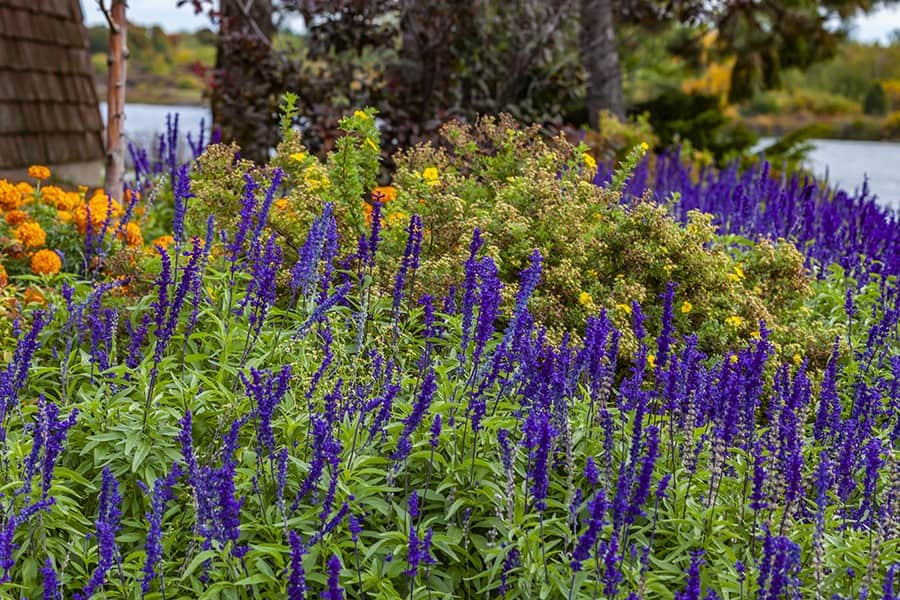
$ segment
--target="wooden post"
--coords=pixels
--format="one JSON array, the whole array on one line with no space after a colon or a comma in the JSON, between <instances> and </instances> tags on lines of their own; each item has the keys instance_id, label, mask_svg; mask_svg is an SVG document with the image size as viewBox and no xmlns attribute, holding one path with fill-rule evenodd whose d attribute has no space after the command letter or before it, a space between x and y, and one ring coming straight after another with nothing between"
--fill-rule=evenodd
<instances>
[{"instance_id":1,"label":"wooden post","mask_svg":"<svg viewBox=\"0 0 900 600\"><path fill-rule=\"evenodd\" d=\"M126 64L128 56L127 39L126 0L110 0L111 5L108 10L104 0L97 0L100 9L105 16L110 29L108 64L107 115L106 140L106 164L104 188L107 194L124 202L125 144L124 123L126 87Z\"/></svg>"}]
</instances>

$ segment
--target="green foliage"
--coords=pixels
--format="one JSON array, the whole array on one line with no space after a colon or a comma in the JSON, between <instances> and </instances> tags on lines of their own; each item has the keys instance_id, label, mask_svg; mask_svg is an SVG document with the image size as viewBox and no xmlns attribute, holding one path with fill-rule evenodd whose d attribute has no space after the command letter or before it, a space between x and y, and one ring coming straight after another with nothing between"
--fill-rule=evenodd
<instances>
[{"instance_id":1,"label":"green foliage","mask_svg":"<svg viewBox=\"0 0 900 600\"><path fill-rule=\"evenodd\" d=\"M213 67L215 60L215 37L207 30L190 33L167 34L159 26L149 27L129 24L128 33L128 102L144 103L195 104L200 102L206 85L203 71ZM93 69L99 86L106 85L107 57L109 41L109 28L103 24L87 28Z\"/></svg>"},{"instance_id":2,"label":"green foliage","mask_svg":"<svg viewBox=\"0 0 900 600\"><path fill-rule=\"evenodd\" d=\"M698 331L703 349L718 352L752 336L760 319L770 325L778 342L793 340L791 328L800 323L804 332L789 350L811 356L816 364L824 364L833 333L801 310L809 291L802 255L788 241L764 242L719 239L710 215L694 214L686 228L672 218L666 206L644 200L632 206L621 205L617 191L646 150L637 145L619 167L608 190L589 184L593 171L585 167L584 148L574 148L560 139L544 142L530 129L521 130L512 120L483 119L477 126L449 125L444 128L444 144L440 149L426 144L397 155L396 200L388 206L388 220L393 212L422 214L425 231L420 279L422 290L459 281L472 230L477 227L483 232L488 253L498 259L502 281L513 285L535 247L545 256L543 283L536 297L536 316L547 315L547 325L558 332L580 326L585 316L600 307L609 308L619 326L628 323L631 300L653 305L670 280L679 284L679 295L693 307L678 322L679 332ZM406 235L401 227L387 227L385 234L395 256L401 252ZM439 185L427 185L421 174L429 167L440 172Z\"/></svg>"},{"instance_id":3,"label":"green foliage","mask_svg":"<svg viewBox=\"0 0 900 600\"><path fill-rule=\"evenodd\" d=\"M635 105L632 109L637 113L645 113L649 115L649 122L658 136L663 147L673 146L685 141L695 148L707 150L721 163L746 151L756 143L758 137L742 124L726 116L717 96L698 93L687 93L673 89L645 102Z\"/></svg>"},{"instance_id":4,"label":"green foliage","mask_svg":"<svg viewBox=\"0 0 900 600\"><path fill-rule=\"evenodd\" d=\"M658 147L659 139L656 135L650 122L650 116L646 113L637 114L624 121L619 119L607 111L601 111L599 118L599 125L597 130L588 130L585 134L583 141L589 146L592 154L598 161L608 164L614 164L618 161L625 160L628 153L641 144L646 144L651 148Z\"/></svg>"},{"instance_id":5,"label":"green foliage","mask_svg":"<svg viewBox=\"0 0 900 600\"><path fill-rule=\"evenodd\" d=\"M868 115L885 115L888 110L888 101L883 87L881 82L874 82L870 87L863 100L863 112Z\"/></svg>"}]
</instances>

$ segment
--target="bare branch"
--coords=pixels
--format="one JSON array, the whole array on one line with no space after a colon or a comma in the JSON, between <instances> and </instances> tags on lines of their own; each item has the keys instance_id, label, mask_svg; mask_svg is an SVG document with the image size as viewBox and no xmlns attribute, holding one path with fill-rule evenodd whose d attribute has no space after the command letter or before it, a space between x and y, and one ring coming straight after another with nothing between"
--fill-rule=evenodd
<instances>
[{"instance_id":1,"label":"bare branch","mask_svg":"<svg viewBox=\"0 0 900 600\"><path fill-rule=\"evenodd\" d=\"M246 21L250 26L258 39L263 42L268 49L274 49L269 38L263 31L259 24L250 12L253 6L255 0L248 0L246 6L239 0L233 0L233 3L238 9Z\"/></svg>"},{"instance_id":2,"label":"bare branch","mask_svg":"<svg viewBox=\"0 0 900 600\"><path fill-rule=\"evenodd\" d=\"M108 8L107 8L105 0L97 0L97 4L99 9L103 15L110 29L114 33L119 33L119 25L114 22Z\"/></svg>"}]
</instances>

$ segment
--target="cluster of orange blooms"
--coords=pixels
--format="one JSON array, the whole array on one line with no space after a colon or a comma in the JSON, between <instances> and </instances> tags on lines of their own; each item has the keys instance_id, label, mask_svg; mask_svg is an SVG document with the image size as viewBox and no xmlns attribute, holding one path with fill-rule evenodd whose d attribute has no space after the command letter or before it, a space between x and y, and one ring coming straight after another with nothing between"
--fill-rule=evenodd
<instances>
[{"instance_id":1,"label":"cluster of orange blooms","mask_svg":"<svg viewBox=\"0 0 900 600\"><path fill-rule=\"evenodd\" d=\"M52 275L62 270L62 261L59 253L52 249L43 247L47 244L47 234L39 222L33 219L26 207L34 203L56 208L56 220L63 225L72 225L84 236L90 227L92 232L99 233L105 226L107 231L112 231L130 247L138 247L144 245L140 225L130 222L120 228L118 222L125 212L120 203L99 189L87 199L87 188L81 187L75 192L51 185L41 185L42 181L50 177L49 167L34 165L28 169L28 174L38 182L36 187L27 182L12 183L0 178L0 212L20 248L15 248L10 255L14 258L30 258L30 270L37 275ZM5 267L0 263L0 285L6 285L8 278Z\"/></svg>"},{"instance_id":2,"label":"cluster of orange blooms","mask_svg":"<svg viewBox=\"0 0 900 600\"><path fill-rule=\"evenodd\" d=\"M372 202L363 202L363 209L365 216L366 225L371 227L373 207L375 201L382 203L385 206L397 198L397 191L395 187L391 186L379 186L374 189L372 193ZM385 219L385 224L390 225L405 218L405 214L401 212L397 212L386 215Z\"/></svg>"}]
</instances>

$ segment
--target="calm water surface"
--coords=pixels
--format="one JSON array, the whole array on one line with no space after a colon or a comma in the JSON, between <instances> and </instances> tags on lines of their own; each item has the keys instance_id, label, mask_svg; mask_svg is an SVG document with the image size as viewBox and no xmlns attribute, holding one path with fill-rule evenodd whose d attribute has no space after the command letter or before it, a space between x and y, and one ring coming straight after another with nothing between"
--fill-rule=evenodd
<instances>
[{"instance_id":1,"label":"calm water surface","mask_svg":"<svg viewBox=\"0 0 900 600\"><path fill-rule=\"evenodd\" d=\"M200 130L201 119L205 122L206 130L205 137L209 140L209 128L211 121L211 114L208 108L201 106L178 106L135 104L126 104L125 127L125 133L128 140L136 144L149 148L155 147L159 134L165 132L167 114L177 114L179 118L179 130L182 141L186 132L191 132L192 138L196 140ZM106 122L107 104L103 101L100 106L102 117Z\"/></svg>"},{"instance_id":2,"label":"calm water surface","mask_svg":"<svg viewBox=\"0 0 900 600\"><path fill-rule=\"evenodd\" d=\"M864 180L868 181L870 194L874 194L882 205L900 210L900 143L818 139L811 141L814 147L808 158L807 165L818 178L826 179L833 186L850 191L860 189ZM774 142L774 139L762 138L756 148L762 148Z\"/></svg>"},{"instance_id":3,"label":"calm water surface","mask_svg":"<svg viewBox=\"0 0 900 600\"><path fill-rule=\"evenodd\" d=\"M883 205L900 210L900 143L830 140L812 140L814 148L809 157L809 166L818 177L827 178L830 183L850 191L860 188L866 177L871 193L875 194ZM128 139L139 144L152 147L159 133L164 131L166 115L170 113L179 113L179 128L182 134L190 131L196 137L201 120L205 120L208 129L211 118L209 110L201 106L176 106L127 104L125 129ZM758 147L764 147L775 140L762 138ZM105 120L106 104L101 103L101 110Z\"/></svg>"}]
</instances>

